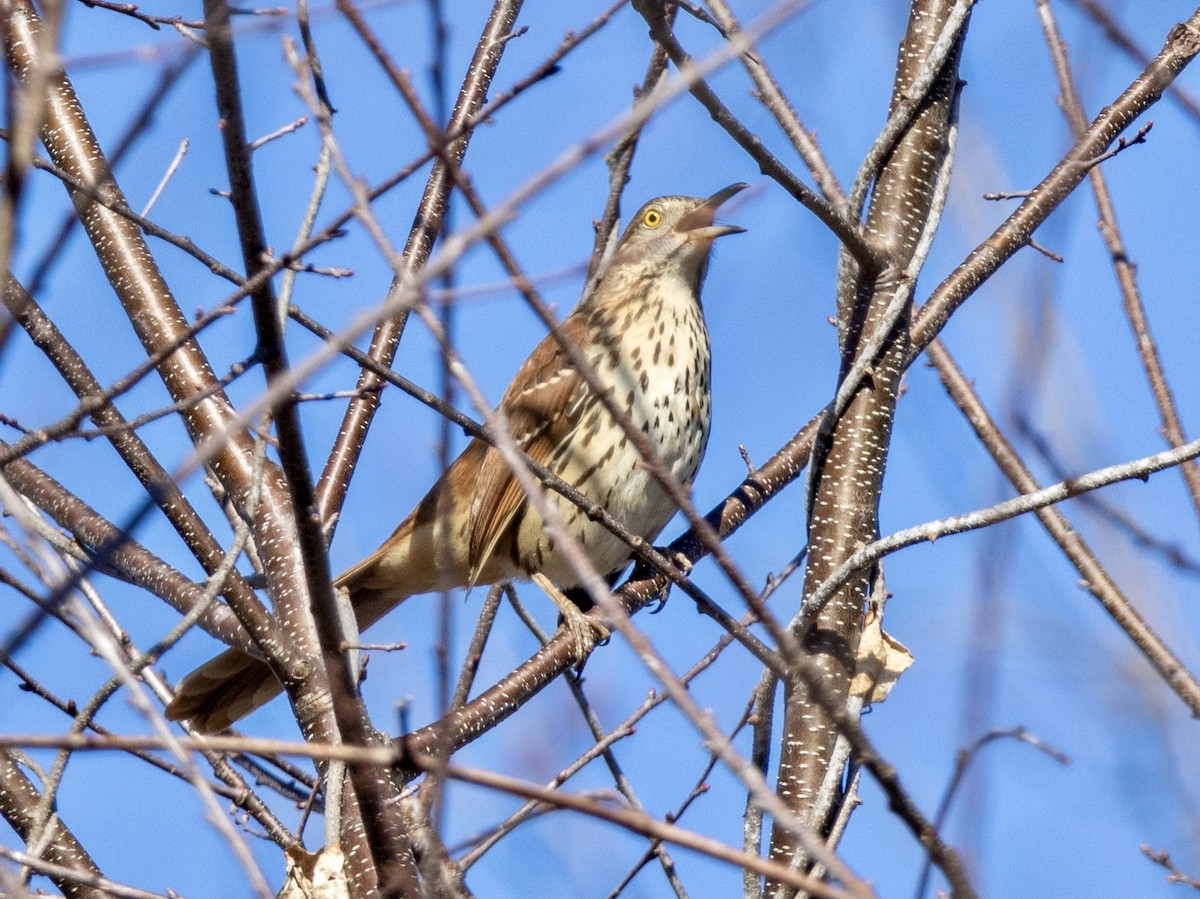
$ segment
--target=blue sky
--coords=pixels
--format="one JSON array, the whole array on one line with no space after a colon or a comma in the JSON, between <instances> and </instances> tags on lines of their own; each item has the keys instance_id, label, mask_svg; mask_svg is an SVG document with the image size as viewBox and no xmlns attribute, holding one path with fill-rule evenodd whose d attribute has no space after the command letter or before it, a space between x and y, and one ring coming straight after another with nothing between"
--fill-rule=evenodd
<instances>
[{"instance_id":1,"label":"blue sky","mask_svg":"<svg viewBox=\"0 0 1200 899\"><path fill-rule=\"evenodd\" d=\"M984 728L1022 725L1072 758L1066 767L1015 741L989 746L971 773L976 813L952 816L946 834L971 857L983 895L1168 895L1173 890L1136 847L1166 847L1185 870L1200 874L1193 722L1093 600L1032 519L911 549L889 559L887 627L917 658L891 697L863 722L927 814L934 811L960 748L980 734L964 732L966 713L992 691ZM714 426L695 501L707 510L744 476L739 444L761 463L832 396L837 368L833 305L837 244L829 232L766 178L688 96L656 114L639 145L624 211L660 194L706 195L736 180L753 184L724 217L749 231L719 242L704 294L714 348ZM1147 454L1164 446L1086 189L1079 190L1036 235L1064 264L1025 249L973 297L947 327L944 339L1008 433L1019 415L1051 443L1071 474ZM981 199L983 192L1031 188L1070 145L1033 3L989 1L977 7L964 56L959 152L947 212L916 294L922 300L1014 207ZM1153 109L1151 139L1104 165L1185 427L1200 410L1200 360L1196 348L1197 124L1168 99ZM59 810L113 879L196 897L246 894L228 852L186 786L119 756L93 754L72 760ZM904 4L814 2L759 49L846 184L885 117ZM486 202L494 205L577 141L625 112L649 54L644 23L629 8L475 136L465 164ZM927 366L916 364L899 404L881 511L884 532L989 504L1012 495ZM207 61L194 61L118 174L133 207L141 207L185 136L191 149L153 214L227 263L239 258L228 204L207 191L226 186ZM565 812L528 824L472 870L467 881L479 896L606 895L645 847L642 841ZM390 388L357 469L331 555L338 571L373 549L437 476L437 418ZM336 132L352 171L372 184L409 161L421 141L410 116L338 16L323 8L314 27L337 113ZM69 7L63 50L73 82L102 143L111 146L157 76L143 48L178 54L181 39L108 12ZM607 187L603 161L595 156L527 204L503 233L561 315L575 303ZM1064 510L1138 606L1193 671L1199 665L1195 577L1144 554L1104 516L1072 501ZM106 383L125 373L143 354L78 233L38 299ZM460 759L544 783L590 741L565 689L556 684ZM492 402L543 331L512 290L475 291L458 303L458 348ZM374 656L365 692L377 724L395 730L394 699L409 696L415 724L433 715L434 600L417 598L394 613L373 637L408 640L407 652ZM664 706L618 752L646 807L660 816L684 798L707 760L690 725ZM314 264L353 268L352 278L300 277L295 302L334 328L383 298L391 274L358 226L311 257ZM885 896L912 895L923 855L867 781L843 847L847 861ZM289 245L306 201L319 139L312 122L254 157L267 231L277 249ZM139 505L138 487L103 443L74 441L41 449L31 458L117 521ZM238 41L250 134L265 134L304 114L273 28ZM756 584L788 562L804 540L802 486L792 486L728 542L734 557ZM74 404L47 364L19 333L0 359L1 410L29 426L55 420ZM1161 540L1199 556L1195 515L1174 471L1103 493ZM1140 71L1068 3L1056 3L1086 104L1093 114ZM516 82L604 6L593 2L527 6L492 93ZM614 640L587 664L588 691L605 725L614 727L654 685L630 649ZM47 626L19 658L62 694L85 698L107 674L62 628ZM368 20L427 96L428 22L424 3L404 2L367 9ZM679 672L690 666L720 634L678 593L661 614L638 621ZM14 271L25 278L68 205L60 185L35 173L24 201ZM698 702L731 728L758 674L756 663L733 649L693 687ZM721 769L681 824L740 844L741 787ZM172 247L151 243L184 311L212 307L230 288ZM750 90L744 70L732 65L711 80L725 100L785 163L800 164ZM103 594L139 646L153 642L176 618L153 598L100 579ZM515 801L469 788L452 788L446 825L451 844L499 819ZM511 613L502 613L478 681L490 683L528 655L534 643ZM0 676L3 730L57 732L66 724ZM1117 4L1124 24L1153 53L1187 4ZM208 330L203 341L219 373L254 348L246 309ZM740 874L680 850L674 853L692 896L730 896ZM415 321L406 333L395 368L426 386L439 382L433 342ZM403 245L425 170L374 205L393 245ZM450 71L457 78L474 47L486 3L452 3ZM341 403L305 405L307 447L318 470L340 422ZM144 434L170 469L191 451L176 420L150 424ZM454 271L463 288L498 284L503 273L484 247L473 249ZM137 536L195 577L199 571L164 523L152 520ZM213 640L193 634L161 666L175 679L215 650ZM294 736L286 707L278 703L246 723L251 734ZM166 403L165 391L148 380L120 404L128 416ZM356 369L338 361L310 382L313 392L351 388ZM682 17L678 33L696 57L717 45L708 29ZM727 609L743 611L710 562L694 575ZM100 720L139 733L146 727L118 696ZM462 648L483 591L454 604ZM661 872L647 868L628 895L665 896ZM798 576L774 595L772 607L786 619L798 603ZM608 774L593 764L570 788L611 790ZM273 883L280 876L274 847L250 840ZM314 349L314 341L292 325L288 346L295 360ZM244 404L262 388L256 372L230 390ZM319 222L346 206L346 189L333 185ZM1017 444L1044 483L1057 478L1024 442ZM205 514L214 509L195 475L184 486ZM27 610L19 596L0 592L6 621ZM528 589L523 594L548 626L554 612ZM981 621L995 626L995 647L980 648ZM748 22L767 4L744 3L735 9ZM159 15L181 11L155 2L142 8ZM988 565L1000 572L985 601ZM110 812L119 783L120 826ZM1192 69L1178 83L1197 90Z\"/></svg>"}]
</instances>

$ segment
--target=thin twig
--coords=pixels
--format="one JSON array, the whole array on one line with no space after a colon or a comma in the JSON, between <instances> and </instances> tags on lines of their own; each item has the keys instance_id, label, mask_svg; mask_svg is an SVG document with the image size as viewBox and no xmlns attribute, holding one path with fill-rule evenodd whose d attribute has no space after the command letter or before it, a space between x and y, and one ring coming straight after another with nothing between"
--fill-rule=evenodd
<instances>
[{"instance_id":1,"label":"thin twig","mask_svg":"<svg viewBox=\"0 0 1200 899\"><path fill-rule=\"evenodd\" d=\"M901 548L924 542L931 542L942 537L990 526L1063 501L1079 494L1123 481L1134 479L1145 481L1151 474L1177 465L1183 461L1200 457L1200 438L1173 450L1164 451L1100 469L985 508L897 531L857 550L808 598L809 607L805 617L813 616L820 607L845 581L850 574L870 565ZM1200 693L1193 711L1200 715Z\"/></svg>"},{"instance_id":2,"label":"thin twig","mask_svg":"<svg viewBox=\"0 0 1200 899\"><path fill-rule=\"evenodd\" d=\"M204 22L197 20L184 20L178 15L170 17L154 16L141 12L137 4L131 3L119 3L106 0L78 0L85 6L91 8L98 8L115 12L128 16L144 23L155 30L160 30L161 25L165 24L173 27L183 27L196 30L204 30Z\"/></svg>"},{"instance_id":3,"label":"thin twig","mask_svg":"<svg viewBox=\"0 0 1200 899\"><path fill-rule=\"evenodd\" d=\"M1145 656L1156 671L1195 714L1200 712L1200 684L1149 625L1121 590L1058 508L1047 506L1035 512L1044 527L1082 576L1082 583ZM972 427L1005 475L1022 494L1032 495L1039 486L1027 467L1004 439L971 385L941 342L936 340L927 350L953 400L963 411ZM1075 481L1062 482L1075 486Z\"/></svg>"},{"instance_id":4,"label":"thin twig","mask_svg":"<svg viewBox=\"0 0 1200 899\"><path fill-rule=\"evenodd\" d=\"M279 128L274 131L255 139L249 143L248 148L252 152L271 142L296 131L305 125L308 120L308 116L302 116L297 119Z\"/></svg>"},{"instance_id":5,"label":"thin twig","mask_svg":"<svg viewBox=\"0 0 1200 899\"><path fill-rule=\"evenodd\" d=\"M75 867L70 867L54 863L27 853L0 846L0 856L16 864L51 878L60 884L64 883L96 890L121 899L171 899L171 895L153 893L116 882L97 874ZM13 893L14 897L20 893Z\"/></svg>"},{"instance_id":6,"label":"thin twig","mask_svg":"<svg viewBox=\"0 0 1200 899\"><path fill-rule=\"evenodd\" d=\"M1099 229L1110 255L1122 297L1123 306L1162 421L1163 432L1172 446L1180 446L1186 439L1183 424L1160 356L1152 334L1138 283L1136 267L1123 240L1113 200L1103 173L1097 166L1089 175L1100 218ZM1038 9L1062 94L1062 108L1076 139L1086 129L1086 115L1070 67L1066 46L1061 37L1050 5L1044 0L1038 0ZM1179 467L1198 518L1200 518L1200 466L1184 463ZM1129 146L1143 142L1153 123L1148 122L1128 141L1122 138L1117 147L1104 156L1114 155Z\"/></svg>"},{"instance_id":7,"label":"thin twig","mask_svg":"<svg viewBox=\"0 0 1200 899\"><path fill-rule=\"evenodd\" d=\"M970 746L960 750L957 754L954 772L944 791L935 816L935 826L940 829L945 823L953 798L963 781L970 766L985 746L1003 739L1013 739L1026 744L1042 752L1062 765L1070 764L1070 759L1064 753L1030 733L1023 727L1003 729L995 729L978 738ZM931 872L931 862L927 859L922 868L922 872L915 894L915 899L923 899Z\"/></svg>"},{"instance_id":8,"label":"thin twig","mask_svg":"<svg viewBox=\"0 0 1200 899\"><path fill-rule=\"evenodd\" d=\"M187 152L190 141L187 137L180 141L178 149L162 178L139 215L144 218L148 216L151 210L168 183L175 173Z\"/></svg>"},{"instance_id":9,"label":"thin twig","mask_svg":"<svg viewBox=\"0 0 1200 899\"><path fill-rule=\"evenodd\" d=\"M1174 862L1166 849L1154 850L1147 844L1142 844L1138 847L1145 857L1152 862L1167 870L1168 874L1166 879L1170 883L1176 883L1189 886L1196 890L1200 890L1200 880L1181 871Z\"/></svg>"}]
</instances>

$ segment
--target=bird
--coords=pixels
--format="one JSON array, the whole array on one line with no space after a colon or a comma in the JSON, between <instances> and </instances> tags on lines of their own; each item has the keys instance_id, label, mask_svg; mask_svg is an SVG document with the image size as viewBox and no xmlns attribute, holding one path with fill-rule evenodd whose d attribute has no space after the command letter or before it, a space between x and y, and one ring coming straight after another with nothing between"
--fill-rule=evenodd
<instances>
[{"instance_id":1,"label":"bird","mask_svg":"<svg viewBox=\"0 0 1200 899\"><path fill-rule=\"evenodd\" d=\"M737 182L705 198L666 196L650 200L637 211L619 240L608 265L557 329L540 342L518 370L498 406L517 447L602 507L632 534L651 542L677 511L676 504L650 473L637 448L570 361L559 339L575 344L614 403L643 432L670 474L687 490L695 477L707 445L711 420L710 343L700 301L714 240L746 229L714 222L719 208L748 185ZM580 659L608 632L564 595L582 580L553 539L499 450L479 437L474 438L380 548L334 579L334 587L347 590L361 631L410 596L515 580L532 580L552 597L573 634ZM165 712L170 720L187 720L200 732L218 733L283 691L264 660L230 648L183 678ZM615 578L630 562L629 546L562 496L547 491L565 530L575 538L596 572Z\"/></svg>"}]
</instances>

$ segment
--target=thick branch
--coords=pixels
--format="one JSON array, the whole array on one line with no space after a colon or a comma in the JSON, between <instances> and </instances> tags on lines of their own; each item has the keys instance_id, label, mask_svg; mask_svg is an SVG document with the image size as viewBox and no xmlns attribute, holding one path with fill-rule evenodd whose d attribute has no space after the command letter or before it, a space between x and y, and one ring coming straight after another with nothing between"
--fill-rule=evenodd
<instances>
[{"instance_id":1,"label":"thick branch","mask_svg":"<svg viewBox=\"0 0 1200 899\"><path fill-rule=\"evenodd\" d=\"M861 272L852 290L838 290L852 301L841 312L842 378L864 361L871 373L849 388L855 391L829 433L827 450L820 446L814 456L805 595L811 595L856 548L876 537L878 506L901 373L908 355L907 303L897 311L891 301L903 292L902 278L916 277L909 267L936 213L935 201L938 179L950 149L950 136L958 89L957 66L965 29L961 30L944 64L929 68L948 19L956 11L953 0L916 0L899 53L892 107L898 109L925 84L931 85L879 171L866 221L868 239L888 255L884 278ZM810 818L827 775L838 732L852 735L836 722L834 713L844 710L854 670L863 605L868 591L869 570L850 578L824 608L815 625L802 635L820 681L794 679L785 685L785 707L777 790L810 825L822 829L827 822ZM955 887L956 895L973 895L960 859L928 830L919 835ZM791 833L776 824L771 837L771 857L787 863L802 849ZM905 820L919 820L915 807L906 810ZM768 884L773 895L788 895L788 891Z\"/></svg>"},{"instance_id":2,"label":"thick branch","mask_svg":"<svg viewBox=\"0 0 1200 899\"><path fill-rule=\"evenodd\" d=\"M203 598L203 589L158 557L144 548L55 480L27 461L18 459L3 467L3 476L11 485L75 538L87 551L95 567L111 576L138 586L161 598L182 614L190 613ZM198 622L203 629L230 645L249 650L253 648L250 638L226 606L211 604ZM0 452L8 445L0 440Z\"/></svg>"},{"instance_id":3,"label":"thick branch","mask_svg":"<svg viewBox=\"0 0 1200 899\"><path fill-rule=\"evenodd\" d=\"M28 846L41 846L40 858L81 874L100 876L102 872L57 814L44 826L49 832L45 832L37 811L41 795L19 766L14 751L4 748L0 753L0 814ZM85 885L69 876L50 876L64 895L76 899L103 899L109 895L104 890Z\"/></svg>"},{"instance_id":4,"label":"thick branch","mask_svg":"<svg viewBox=\"0 0 1200 899\"><path fill-rule=\"evenodd\" d=\"M286 684L305 737L329 742L332 735L325 709L316 701L328 681L339 741L352 745L370 746L375 739L357 690L356 674L342 646L347 638L332 587L327 551L297 412L295 388L280 396L274 411L281 460L294 512L305 590L277 591L276 611L288 631L307 651L313 652L313 623L325 670L314 669L302 684ZM420 891L417 870L404 821L388 779L367 768L353 766L349 770L358 812L344 815L341 841L353 865L352 874L357 892L367 894L378 888L384 897L414 896ZM247 275L251 278L265 268L266 247L240 101L240 89L227 4L222 0L205 0L205 16L211 60L233 202ZM289 366L283 340L283 315L269 280L263 279L250 295L258 340L258 352L271 388L287 377ZM368 866L359 845L364 833L372 864Z\"/></svg>"}]
</instances>

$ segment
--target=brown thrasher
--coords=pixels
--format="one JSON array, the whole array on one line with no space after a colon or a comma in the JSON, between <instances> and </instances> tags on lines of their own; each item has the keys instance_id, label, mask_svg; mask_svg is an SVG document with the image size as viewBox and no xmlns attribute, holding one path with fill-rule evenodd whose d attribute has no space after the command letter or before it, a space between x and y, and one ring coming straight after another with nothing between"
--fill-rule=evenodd
<instances>
[{"instance_id":1,"label":"brown thrasher","mask_svg":"<svg viewBox=\"0 0 1200 899\"><path fill-rule=\"evenodd\" d=\"M747 185L734 184L705 199L669 196L645 203L621 238L606 272L557 330L581 350L615 403L646 434L666 468L681 485L690 485L705 451L710 426L710 346L699 300L713 240L745 229L712 223L719 207ZM360 630L365 629L410 595L523 578L532 579L554 598L574 636L581 657L603 630L560 592L578 585L581 579L543 528L543 523L497 449L476 437L381 547L335 580L335 587L348 589ZM500 402L514 440L523 451L604 508L631 533L652 541L677 510L676 505L648 472L641 456L569 361L555 335L547 335L522 365ZM173 720L189 719L200 731L219 732L283 691L265 661L231 648L183 678L165 714ZM578 541L597 573L616 574L628 563L629 546L564 498L550 492L566 530Z\"/></svg>"}]
</instances>

